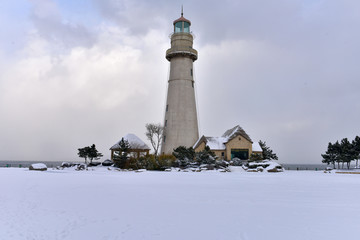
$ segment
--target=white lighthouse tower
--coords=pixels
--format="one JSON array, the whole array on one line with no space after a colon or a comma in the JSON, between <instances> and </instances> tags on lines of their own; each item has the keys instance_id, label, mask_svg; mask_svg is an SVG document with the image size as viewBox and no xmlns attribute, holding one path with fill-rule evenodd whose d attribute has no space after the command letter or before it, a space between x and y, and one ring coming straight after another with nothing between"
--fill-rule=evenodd
<instances>
[{"instance_id":1,"label":"white lighthouse tower","mask_svg":"<svg viewBox=\"0 0 360 240\"><path fill-rule=\"evenodd\" d=\"M194 76L193 63L198 57L197 51L193 47L193 36L190 31L191 22L183 17L183 12L182 10L181 17L173 22L174 27L174 31L171 37L171 48L166 51L166 58L170 63L170 73L168 83L167 101L166 105L164 123L164 134L161 153L170 154L172 153L174 148L181 146L192 147L199 137L197 115L193 74Z\"/></svg>"}]
</instances>

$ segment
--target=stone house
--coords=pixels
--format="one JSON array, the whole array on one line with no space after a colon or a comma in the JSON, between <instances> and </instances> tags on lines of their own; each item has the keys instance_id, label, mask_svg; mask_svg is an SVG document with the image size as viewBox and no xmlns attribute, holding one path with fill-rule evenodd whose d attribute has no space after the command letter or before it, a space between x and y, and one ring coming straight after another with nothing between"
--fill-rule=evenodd
<instances>
[{"instance_id":1,"label":"stone house","mask_svg":"<svg viewBox=\"0 0 360 240\"><path fill-rule=\"evenodd\" d=\"M203 135L193 146L194 150L197 152L204 150L206 144L214 152L219 159L231 160L232 158L236 157L242 160L246 160L249 159L252 153L262 154L262 150L258 142L254 143L246 132L238 125L228 130L220 137L207 137Z\"/></svg>"}]
</instances>

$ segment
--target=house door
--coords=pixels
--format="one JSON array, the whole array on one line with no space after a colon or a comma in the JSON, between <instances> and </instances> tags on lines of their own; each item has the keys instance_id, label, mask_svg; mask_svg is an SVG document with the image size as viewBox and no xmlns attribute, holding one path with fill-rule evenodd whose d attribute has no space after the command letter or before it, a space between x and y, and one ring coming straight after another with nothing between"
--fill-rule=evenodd
<instances>
[{"instance_id":1,"label":"house door","mask_svg":"<svg viewBox=\"0 0 360 240\"><path fill-rule=\"evenodd\" d=\"M245 160L249 159L249 153L248 149L231 149L231 159L236 158L234 157L241 159L241 160Z\"/></svg>"}]
</instances>

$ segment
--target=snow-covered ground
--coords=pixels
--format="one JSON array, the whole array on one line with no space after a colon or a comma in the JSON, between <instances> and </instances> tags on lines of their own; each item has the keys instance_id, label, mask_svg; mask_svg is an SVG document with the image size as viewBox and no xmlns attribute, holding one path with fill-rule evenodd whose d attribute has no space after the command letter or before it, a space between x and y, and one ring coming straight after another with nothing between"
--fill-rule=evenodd
<instances>
[{"instance_id":1,"label":"snow-covered ground","mask_svg":"<svg viewBox=\"0 0 360 240\"><path fill-rule=\"evenodd\" d=\"M228 173L214 172L127 172L109 171L105 168L98 168L94 171L52 170L41 172L12 168L0 168L1 191L0 196L0 239L18 239L35 240L70 239L74 240L87 239L106 240L125 239L251 239L257 240L284 239L327 239L360 239L360 175L340 174L311 171L287 171L283 173L249 173L240 171Z\"/></svg>"}]
</instances>

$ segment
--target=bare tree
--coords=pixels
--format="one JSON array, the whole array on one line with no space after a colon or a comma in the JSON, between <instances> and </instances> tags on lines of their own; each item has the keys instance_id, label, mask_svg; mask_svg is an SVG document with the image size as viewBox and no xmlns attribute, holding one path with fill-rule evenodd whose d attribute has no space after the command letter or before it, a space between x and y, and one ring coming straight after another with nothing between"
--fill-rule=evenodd
<instances>
[{"instance_id":1,"label":"bare tree","mask_svg":"<svg viewBox=\"0 0 360 240\"><path fill-rule=\"evenodd\" d=\"M159 148L161 144L163 138L163 134L164 128L161 124L146 124L146 133L145 133L148 139L151 143L152 147L153 147L155 156L157 156Z\"/></svg>"}]
</instances>

